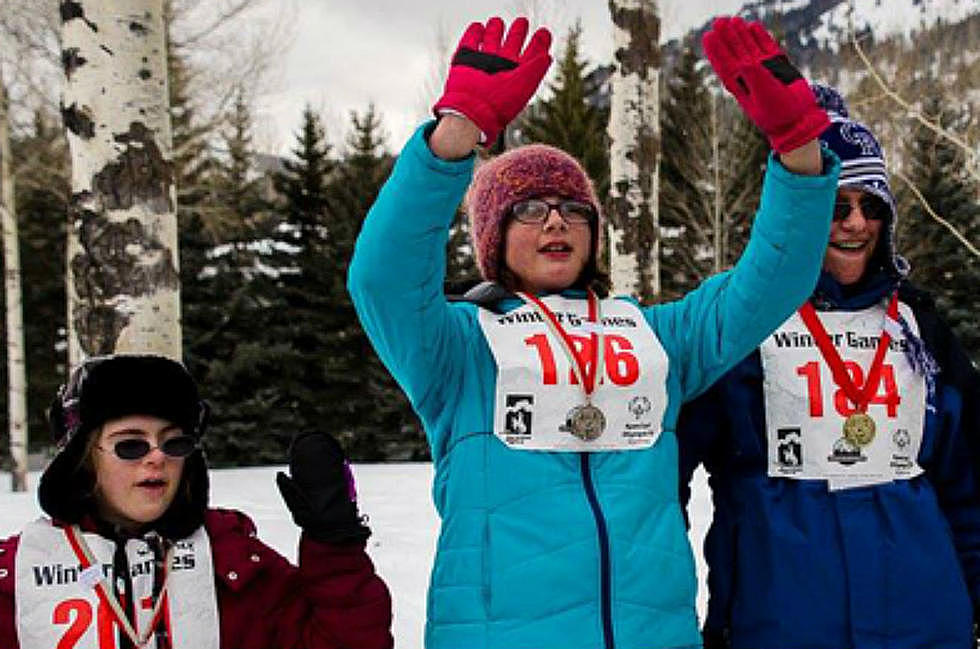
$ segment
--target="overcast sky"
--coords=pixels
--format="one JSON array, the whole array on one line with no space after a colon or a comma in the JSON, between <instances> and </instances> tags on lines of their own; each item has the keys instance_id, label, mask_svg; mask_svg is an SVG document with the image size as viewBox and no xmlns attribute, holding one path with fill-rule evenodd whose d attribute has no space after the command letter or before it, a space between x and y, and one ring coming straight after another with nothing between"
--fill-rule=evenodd
<instances>
[{"instance_id":1,"label":"overcast sky","mask_svg":"<svg viewBox=\"0 0 980 649\"><path fill-rule=\"evenodd\" d=\"M350 110L362 111L373 101L383 118L390 150L398 150L435 98L431 86L435 74L434 68L440 42L449 43L450 51L469 22L500 14L508 21L517 14L516 7L534 5L556 35L552 55L557 55L570 23L582 19L584 53L592 63L612 60L612 29L606 0L467 0L299 0L295 9L297 16L285 65L279 72L275 89L258 97L257 117L259 146L283 153L291 147L304 104L309 103L328 121L328 137L335 143L343 138ZM718 13L732 12L741 6L742 0L660 0L663 38L668 39ZM280 0L266 0L273 12Z\"/></svg>"}]
</instances>

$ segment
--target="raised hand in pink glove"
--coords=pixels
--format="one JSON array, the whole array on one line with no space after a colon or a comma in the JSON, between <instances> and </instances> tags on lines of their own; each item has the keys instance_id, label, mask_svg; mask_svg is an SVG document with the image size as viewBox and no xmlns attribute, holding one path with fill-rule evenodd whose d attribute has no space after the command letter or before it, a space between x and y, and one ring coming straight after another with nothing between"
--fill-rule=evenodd
<instances>
[{"instance_id":1,"label":"raised hand in pink glove","mask_svg":"<svg viewBox=\"0 0 980 649\"><path fill-rule=\"evenodd\" d=\"M473 22L463 34L453 58L443 94L433 107L434 113L455 112L464 115L480 128L488 143L494 142L504 127L520 113L537 89L552 61L548 52L551 42L551 34L546 28L540 28L533 34L525 49L524 44L528 31L528 20L522 17L515 20L504 38L504 22L498 17L493 17L485 25Z\"/></svg>"},{"instance_id":2,"label":"raised hand in pink glove","mask_svg":"<svg viewBox=\"0 0 980 649\"><path fill-rule=\"evenodd\" d=\"M705 54L725 87L736 99L745 113L767 137L772 148L779 153L786 153L816 138L830 123L825 111L819 108L809 85L765 28L758 22L749 23L738 17L720 17L715 20L710 30L704 34L702 43Z\"/></svg>"}]
</instances>

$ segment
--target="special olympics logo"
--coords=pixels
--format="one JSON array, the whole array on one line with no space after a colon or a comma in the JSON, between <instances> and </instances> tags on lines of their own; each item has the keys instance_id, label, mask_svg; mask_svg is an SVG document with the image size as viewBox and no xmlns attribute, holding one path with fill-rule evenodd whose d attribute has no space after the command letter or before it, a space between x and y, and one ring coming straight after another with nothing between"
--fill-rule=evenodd
<instances>
[{"instance_id":1,"label":"special olympics logo","mask_svg":"<svg viewBox=\"0 0 980 649\"><path fill-rule=\"evenodd\" d=\"M893 435L893 440L895 444L899 449L904 450L911 442L909 431L906 429L897 429Z\"/></svg>"},{"instance_id":2,"label":"special olympics logo","mask_svg":"<svg viewBox=\"0 0 980 649\"><path fill-rule=\"evenodd\" d=\"M636 420L640 420L643 416L651 411L652 407L649 399L644 396L638 396L631 399L628 405L629 412L633 415Z\"/></svg>"}]
</instances>

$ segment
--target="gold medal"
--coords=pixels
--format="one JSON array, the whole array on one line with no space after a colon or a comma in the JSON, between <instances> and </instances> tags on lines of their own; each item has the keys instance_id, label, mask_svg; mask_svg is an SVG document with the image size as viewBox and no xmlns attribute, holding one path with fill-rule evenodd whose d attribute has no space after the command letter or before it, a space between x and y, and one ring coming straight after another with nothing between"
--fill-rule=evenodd
<instances>
[{"instance_id":1,"label":"gold medal","mask_svg":"<svg viewBox=\"0 0 980 649\"><path fill-rule=\"evenodd\" d=\"M846 440L856 448L866 446L872 442L875 436L876 430L876 426L874 420L866 413L858 412L848 416L844 422L843 427L843 435Z\"/></svg>"},{"instance_id":2,"label":"gold medal","mask_svg":"<svg viewBox=\"0 0 980 649\"><path fill-rule=\"evenodd\" d=\"M575 407L567 415L566 428L571 434L584 441L593 441L603 434L606 424L606 420L602 411L590 403Z\"/></svg>"}]
</instances>

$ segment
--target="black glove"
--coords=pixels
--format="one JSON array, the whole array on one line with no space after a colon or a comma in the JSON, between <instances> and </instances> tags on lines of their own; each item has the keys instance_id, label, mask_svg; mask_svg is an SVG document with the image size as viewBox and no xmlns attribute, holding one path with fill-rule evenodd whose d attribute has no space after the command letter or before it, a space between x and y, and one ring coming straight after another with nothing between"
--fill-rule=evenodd
<instances>
[{"instance_id":1,"label":"black glove","mask_svg":"<svg viewBox=\"0 0 980 649\"><path fill-rule=\"evenodd\" d=\"M280 471L277 475L277 484L284 500L291 513L296 524L309 536L318 541L329 543L345 543L362 542L370 536L370 529L364 525L356 507L353 478L340 445L331 435L321 432L304 432L294 437L289 452L289 467L292 478Z\"/></svg>"}]
</instances>

